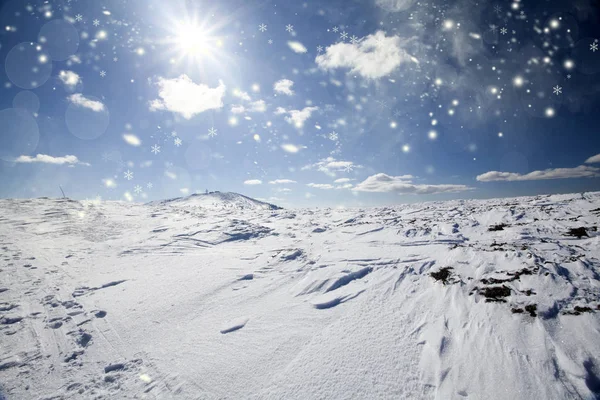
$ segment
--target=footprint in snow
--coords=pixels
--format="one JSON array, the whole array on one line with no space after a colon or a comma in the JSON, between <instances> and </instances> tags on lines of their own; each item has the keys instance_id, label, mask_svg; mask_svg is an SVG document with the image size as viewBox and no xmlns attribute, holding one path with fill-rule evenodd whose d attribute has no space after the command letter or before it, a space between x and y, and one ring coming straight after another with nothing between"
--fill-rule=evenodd
<instances>
[{"instance_id":1,"label":"footprint in snow","mask_svg":"<svg viewBox=\"0 0 600 400\"><path fill-rule=\"evenodd\" d=\"M220 333L225 334L236 331L244 327L250 318L242 317L231 321L225 325L224 325L220 331Z\"/></svg>"}]
</instances>

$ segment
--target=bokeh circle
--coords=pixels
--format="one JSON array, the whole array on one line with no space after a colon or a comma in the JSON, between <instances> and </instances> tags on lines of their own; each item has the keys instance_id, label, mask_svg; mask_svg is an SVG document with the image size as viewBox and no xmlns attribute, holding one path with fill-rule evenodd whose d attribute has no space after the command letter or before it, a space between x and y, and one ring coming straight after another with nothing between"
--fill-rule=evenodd
<instances>
[{"instance_id":1,"label":"bokeh circle","mask_svg":"<svg viewBox=\"0 0 600 400\"><path fill-rule=\"evenodd\" d=\"M0 129L0 159L7 161L14 161L18 156L30 154L36 149L39 141L39 128L36 120L32 114L25 109L17 108L8 108L0 111L0 125L3 129Z\"/></svg>"},{"instance_id":2,"label":"bokeh circle","mask_svg":"<svg viewBox=\"0 0 600 400\"><path fill-rule=\"evenodd\" d=\"M34 89L44 84L50 77L52 70L52 60L50 55L41 44L33 42L23 42L13 47L8 54L5 61L5 70L10 81L17 86L23 89Z\"/></svg>"},{"instance_id":3,"label":"bokeh circle","mask_svg":"<svg viewBox=\"0 0 600 400\"><path fill-rule=\"evenodd\" d=\"M39 110L40 106L40 101L38 97L34 92L28 91L21 91L14 97L13 102L13 108L24 109L28 111L32 114L36 114Z\"/></svg>"},{"instance_id":4,"label":"bokeh circle","mask_svg":"<svg viewBox=\"0 0 600 400\"><path fill-rule=\"evenodd\" d=\"M43 44L51 56L54 61L62 61L68 59L71 55L75 54L79 46L79 35L75 27L70 23L64 20L54 20L45 24L41 29L38 37L38 41Z\"/></svg>"},{"instance_id":5,"label":"bokeh circle","mask_svg":"<svg viewBox=\"0 0 600 400\"><path fill-rule=\"evenodd\" d=\"M110 114L108 108L97 98L93 96L84 96L80 94L76 94L69 97L71 103L66 110L65 119L68 130L75 136L81 139L88 140L96 139L106 132L110 121Z\"/></svg>"}]
</instances>

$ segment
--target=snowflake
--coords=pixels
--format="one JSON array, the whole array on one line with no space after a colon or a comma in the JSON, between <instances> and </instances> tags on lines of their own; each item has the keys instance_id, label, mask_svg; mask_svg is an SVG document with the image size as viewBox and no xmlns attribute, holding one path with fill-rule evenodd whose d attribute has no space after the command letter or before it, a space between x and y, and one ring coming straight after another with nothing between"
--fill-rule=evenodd
<instances>
[{"instance_id":1,"label":"snowflake","mask_svg":"<svg viewBox=\"0 0 600 400\"><path fill-rule=\"evenodd\" d=\"M320 53L323 51L323 47L321 46L317 46L317 52Z\"/></svg>"},{"instance_id":2,"label":"snowflake","mask_svg":"<svg viewBox=\"0 0 600 400\"><path fill-rule=\"evenodd\" d=\"M502 12L502 7L499 5L495 5L494 8L495 13L497 14L501 14Z\"/></svg>"},{"instance_id":3,"label":"snowflake","mask_svg":"<svg viewBox=\"0 0 600 400\"><path fill-rule=\"evenodd\" d=\"M507 28L503 27L504 28L501 28L500 32L502 35L506 35L508 32Z\"/></svg>"},{"instance_id":4,"label":"snowflake","mask_svg":"<svg viewBox=\"0 0 600 400\"><path fill-rule=\"evenodd\" d=\"M259 25L259 30L260 32L264 32L267 31L267 24L266 26L263 22L263 24Z\"/></svg>"},{"instance_id":5,"label":"snowflake","mask_svg":"<svg viewBox=\"0 0 600 400\"><path fill-rule=\"evenodd\" d=\"M396 117L398 117L402 115L401 111L397 109L397 110L394 111L393 115Z\"/></svg>"},{"instance_id":6,"label":"snowflake","mask_svg":"<svg viewBox=\"0 0 600 400\"><path fill-rule=\"evenodd\" d=\"M83 17L81 14L77 14L75 17L75 20L78 22L82 21Z\"/></svg>"},{"instance_id":7,"label":"snowflake","mask_svg":"<svg viewBox=\"0 0 600 400\"><path fill-rule=\"evenodd\" d=\"M103 70L101 72L100 70L100 75L103 79L105 77L107 73L105 73L107 72Z\"/></svg>"},{"instance_id":8,"label":"snowflake","mask_svg":"<svg viewBox=\"0 0 600 400\"><path fill-rule=\"evenodd\" d=\"M160 146L156 144L151 147L151 152L156 155L159 153L160 153Z\"/></svg>"},{"instance_id":9,"label":"snowflake","mask_svg":"<svg viewBox=\"0 0 600 400\"><path fill-rule=\"evenodd\" d=\"M211 137L217 136L217 129L216 129L213 127L211 127L208 131L208 136Z\"/></svg>"},{"instance_id":10,"label":"snowflake","mask_svg":"<svg viewBox=\"0 0 600 400\"><path fill-rule=\"evenodd\" d=\"M336 33L338 32L339 28L336 26L335 25L332 29L333 32Z\"/></svg>"},{"instance_id":11,"label":"snowflake","mask_svg":"<svg viewBox=\"0 0 600 400\"><path fill-rule=\"evenodd\" d=\"M147 183L146 187L148 188L146 189L151 189L153 188L153 184L149 182L150 183Z\"/></svg>"},{"instance_id":12,"label":"snowflake","mask_svg":"<svg viewBox=\"0 0 600 400\"><path fill-rule=\"evenodd\" d=\"M93 25L97 27L98 26L100 25L100 21L98 19L94 19L96 20L93 20Z\"/></svg>"},{"instance_id":13,"label":"snowflake","mask_svg":"<svg viewBox=\"0 0 600 400\"><path fill-rule=\"evenodd\" d=\"M387 104L386 102L382 100L379 100L376 102L380 108L387 108Z\"/></svg>"},{"instance_id":14,"label":"snowflake","mask_svg":"<svg viewBox=\"0 0 600 400\"><path fill-rule=\"evenodd\" d=\"M599 47L598 42L593 42L595 43L590 44L590 51L594 52L594 54L597 50L598 52Z\"/></svg>"},{"instance_id":15,"label":"snowflake","mask_svg":"<svg viewBox=\"0 0 600 400\"><path fill-rule=\"evenodd\" d=\"M272 45L273 44L273 40L271 39L269 39L268 42L269 45Z\"/></svg>"},{"instance_id":16,"label":"snowflake","mask_svg":"<svg viewBox=\"0 0 600 400\"><path fill-rule=\"evenodd\" d=\"M176 131L173 131L170 133L171 137L177 137L177 135L178 135Z\"/></svg>"},{"instance_id":17,"label":"snowflake","mask_svg":"<svg viewBox=\"0 0 600 400\"><path fill-rule=\"evenodd\" d=\"M350 37L350 42L353 44L357 44L359 42L359 38L356 36L354 35Z\"/></svg>"},{"instance_id":18,"label":"snowflake","mask_svg":"<svg viewBox=\"0 0 600 400\"><path fill-rule=\"evenodd\" d=\"M554 87L553 88L553 93L556 95L558 95L562 93L562 87L561 87L557 85Z\"/></svg>"},{"instance_id":19,"label":"snowflake","mask_svg":"<svg viewBox=\"0 0 600 400\"><path fill-rule=\"evenodd\" d=\"M118 60L118 57L114 57L113 60L115 62L119 61Z\"/></svg>"},{"instance_id":20,"label":"snowflake","mask_svg":"<svg viewBox=\"0 0 600 400\"><path fill-rule=\"evenodd\" d=\"M137 194L138 194L142 193L143 189L140 185L136 185L134 188L134 192Z\"/></svg>"},{"instance_id":21,"label":"snowflake","mask_svg":"<svg viewBox=\"0 0 600 400\"><path fill-rule=\"evenodd\" d=\"M174 141L174 145L178 147L182 145L182 140L180 138L176 138Z\"/></svg>"},{"instance_id":22,"label":"snowflake","mask_svg":"<svg viewBox=\"0 0 600 400\"><path fill-rule=\"evenodd\" d=\"M567 79L571 79L572 75L571 77L571 74L569 74L565 77L567 77Z\"/></svg>"},{"instance_id":23,"label":"snowflake","mask_svg":"<svg viewBox=\"0 0 600 400\"><path fill-rule=\"evenodd\" d=\"M498 28L496 25L492 24L489 27L489 31L493 32L491 33L496 33Z\"/></svg>"},{"instance_id":24,"label":"snowflake","mask_svg":"<svg viewBox=\"0 0 600 400\"><path fill-rule=\"evenodd\" d=\"M133 178L133 172L132 172L128 170L124 173L124 178L128 180L132 180Z\"/></svg>"},{"instance_id":25,"label":"snowflake","mask_svg":"<svg viewBox=\"0 0 600 400\"><path fill-rule=\"evenodd\" d=\"M347 33L344 31L340 33L340 37L344 42L348 37L348 33Z\"/></svg>"},{"instance_id":26,"label":"snowflake","mask_svg":"<svg viewBox=\"0 0 600 400\"><path fill-rule=\"evenodd\" d=\"M334 131L332 131L329 135L329 139L332 141L337 141L338 137L338 133Z\"/></svg>"},{"instance_id":27,"label":"snowflake","mask_svg":"<svg viewBox=\"0 0 600 400\"><path fill-rule=\"evenodd\" d=\"M106 152L105 151L102 155L102 160L105 162L111 161L111 157L112 158L110 153Z\"/></svg>"},{"instance_id":28,"label":"snowflake","mask_svg":"<svg viewBox=\"0 0 600 400\"><path fill-rule=\"evenodd\" d=\"M293 25L289 24L287 25L286 26L286 31L290 33L293 32L294 29L292 28L294 28Z\"/></svg>"},{"instance_id":29,"label":"snowflake","mask_svg":"<svg viewBox=\"0 0 600 400\"><path fill-rule=\"evenodd\" d=\"M350 164L349 164L345 166L344 171L349 173L350 172L354 171L353 170L353 166Z\"/></svg>"}]
</instances>

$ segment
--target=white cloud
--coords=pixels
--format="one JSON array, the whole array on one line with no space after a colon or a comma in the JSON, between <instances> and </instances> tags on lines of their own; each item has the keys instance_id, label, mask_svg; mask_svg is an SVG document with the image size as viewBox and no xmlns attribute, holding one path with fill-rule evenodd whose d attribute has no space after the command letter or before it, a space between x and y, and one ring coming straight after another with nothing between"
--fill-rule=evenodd
<instances>
[{"instance_id":1,"label":"white cloud","mask_svg":"<svg viewBox=\"0 0 600 400\"><path fill-rule=\"evenodd\" d=\"M73 155L67 155L63 157L55 157L48 155L38 154L34 157L24 155L20 156L13 161L19 163L43 163L59 165L65 165L63 164L73 165L77 164L81 165L90 166L90 164L79 161L77 157Z\"/></svg>"},{"instance_id":2,"label":"white cloud","mask_svg":"<svg viewBox=\"0 0 600 400\"><path fill-rule=\"evenodd\" d=\"M379 79L391 73L403 63L411 62L418 63L416 59L408 54L403 47L408 41L404 40L397 36L386 37L384 31L379 31L374 34L368 36L356 44L341 42L330 46L326 48L326 52L317 56L315 61L319 67L325 70L340 68L349 68L352 73L356 73L368 79Z\"/></svg>"},{"instance_id":3,"label":"white cloud","mask_svg":"<svg viewBox=\"0 0 600 400\"><path fill-rule=\"evenodd\" d=\"M251 98L247 92L241 91L237 89L236 88L233 92L233 94L234 96L246 101L251 101Z\"/></svg>"},{"instance_id":4,"label":"white cloud","mask_svg":"<svg viewBox=\"0 0 600 400\"><path fill-rule=\"evenodd\" d=\"M102 102L90 99L84 96L80 93L69 95L68 100L73 104L80 107L87 108L95 112L100 112L105 110L105 106Z\"/></svg>"},{"instance_id":5,"label":"white cloud","mask_svg":"<svg viewBox=\"0 0 600 400\"><path fill-rule=\"evenodd\" d=\"M276 115L286 114L285 120L296 127L301 128L304 124L311 116L313 112L318 110L318 107L306 107L301 110L287 110L281 107L278 107L275 112Z\"/></svg>"},{"instance_id":6,"label":"white cloud","mask_svg":"<svg viewBox=\"0 0 600 400\"><path fill-rule=\"evenodd\" d=\"M275 92L283 94L290 96L294 94L292 87L294 84L294 82L288 79L283 79L278 81L274 84L274 88Z\"/></svg>"},{"instance_id":7,"label":"white cloud","mask_svg":"<svg viewBox=\"0 0 600 400\"><path fill-rule=\"evenodd\" d=\"M535 171L524 175L517 173L490 171L477 176L476 180L482 182L501 181L523 181L544 180L557 179L580 178L600 177L600 169L583 165L573 168L557 168Z\"/></svg>"},{"instance_id":8,"label":"white cloud","mask_svg":"<svg viewBox=\"0 0 600 400\"><path fill-rule=\"evenodd\" d=\"M260 100L252 102L247 106L241 105L235 105L231 107L231 112L235 114L252 113L260 113L266 111L266 104L264 100Z\"/></svg>"},{"instance_id":9,"label":"white cloud","mask_svg":"<svg viewBox=\"0 0 600 400\"><path fill-rule=\"evenodd\" d=\"M282 144L281 147L286 152L294 154L294 153L298 153L303 147L292 144Z\"/></svg>"},{"instance_id":10,"label":"white cloud","mask_svg":"<svg viewBox=\"0 0 600 400\"><path fill-rule=\"evenodd\" d=\"M351 161L336 160L336 159L332 157L328 157L319 161L319 162L302 167L301 170L309 170L314 169L318 171L322 172L331 177L335 177L337 172L351 171L351 170L363 168L363 166L355 164ZM336 182L337 183L344 183L342 182Z\"/></svg>"},{"instance_id":11,"label":"white cloud","mask_svg":"<svg viewBox=\"0 0 600 400\"><path fill-rule=\"evenodd\" d=\"M288 41L287 43L291 50L295 52L296 53L301 53L299 54L305 53L307 52L307 48L301 43L297 41Z\"/></svg>"},{"instance_id":12,"label":"white cloud","mask_svg":"<svg viewBox=\"0 0 600 400\"><path fill-rule=\"evenodd\" d=\"M123 134L123 138L125 141L127 143L131 145L136 147L140 146L142 142L141 141L136 135L132 134Z\"/></svg>"},{"instance_id":13,"label":"white cloud","mask_svg":"<svg viewBox=\"0 0 600 400\"><path fill-rule=\"evenodd\" d=\"M269 184L293 184L298 182L288 179L278 179L276 180L270 181Z\"/></svg>"},{"instance_id":14,"label":"white cloud","mask_svg":"<svg viewBox=\"0 0 600 400\"><path fill-rule=\"evenodd\" d=\"M353 187L355 185L348 183L347 183L343 185L336 186L336 189L349 189Z\"/></svg>"},{"instance_id":15,"label":"white cloud","mask_svg":"<svg viewBox=\"0 0 600 400\"><path fill-rule=\"evenodd\" d=\"M411 181L412 175L396 176L392 176L382 173L371 176L357 185L351 190L359 192L393 192L401 194L428 194L451 193L471 190L472 188L462 185L447 185L443 184L439 185L420 184L416 184Z\"/></svg>"},{"instance_id":16,"label":"white cloud","mask_svg":"<svg viewBox=\"0 0 600 400\"><path fill-rule=\"evenodd\" d=\"M407 10L415 4L416 0L375 0L375 4L380 7L387 11L394 12L398 12Z\"/></svg>"},{"instance_id":17,"label":"white cloud","mask_svg":"<svg viewBox=\"0 0 600 400\"><path fill-rule=\"evenodd\" d=\"M246 185L261 185L262 183L262 181L257 179L252 179L254 180L247 180L243 183Z\"/></svg>"},{"instance_id":18,"label":"white cloud","mask_svg":"<svg viewBox=\"0 0 600 400\"><path fill-rule=\"evenodd\" d=\"M600 154L598 154L596 155L591 157L586 160L585 163L600 163Z\"/></svg>"},{"instance_id":19,"label":"white cloud","mask_svg":"<svg viewBox=\"0 0 600 400\"><path fill-rule=\"evenodd\" d=\"M72 71L66 70L67 71L63 70L59 72L59 78L63 83L66 86L70 89L74 89L81 80L80 76L76 73Z\"/></svg>"},{"instance_id":20,"label":"white cloud","mask_svg":"<svg viewBox=\"0 0 600 400\"><path fill-rule=\"evenodd\" d=\"M339 178L341 179L337 179L333 182L336 183L347 183L354 180L355 179L345 178Z\"/></svg>"},{"instance_id":21,"label":"white cloud","mask_svg":"<svg viewBox=\"0 0 600 400\"><path fill-rule=\"evenodd\" d=\"M313 188L315 188L324 190L328 190L336 188L333 185L329 184L320 184L310 183L306 185Z\"/></svg>"},{"instance_id":22,"label":"white cloud","mask_svg":"<svg viewBox=\"0 0 600 400\"><path fill-rule=\"evenodd\" d=\"M191 119L196 115L208 110L215 109L220 109L223 105L223 98L226 91L226 87L223 82L219 81L219 86L212 88L204 84L195 84L187 75L183 74L177 78L171 79L167 79L159 77L156 83L159 89L159 94L160 99L156 99L150 102L150 111L165 110L182 115L186 119Z\"/></svg>"}]
</instances>

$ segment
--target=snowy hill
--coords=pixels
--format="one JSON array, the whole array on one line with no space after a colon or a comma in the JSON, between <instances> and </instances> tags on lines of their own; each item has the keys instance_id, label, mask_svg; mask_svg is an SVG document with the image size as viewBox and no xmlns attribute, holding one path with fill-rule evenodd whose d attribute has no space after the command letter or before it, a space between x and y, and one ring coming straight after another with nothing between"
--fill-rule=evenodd
<instances>
[{"instance_id":1,"label":"snowy hill","mask_svg":"<svg viewBox=\"0 0 600 400\"><path fill-rule=\"evenodd\" d=\"M322 209L276 210L240 195L209 194L144 205L106 202L98 204L60 199L0 200L0 399L74 398L230 399L596 399L600 394L600 192L507 199L439 202L370 209Z\"/></svg>"},{"instance_id":2,"label":"snowy hill","mask_svg":"<svg viewBox=\"0 0 600 400\"><path fill-rule=\"evenodd\" d=\"M150 203L153 205L169 205L181 208L188 208L199 207L209 209L233 209L256 210L277 210L282 208L275 205L257 200L237 193L229 192L219 192L217 191L204 194L195 194L185 197L172 199Z\"/></svg>"}]
</instances>

